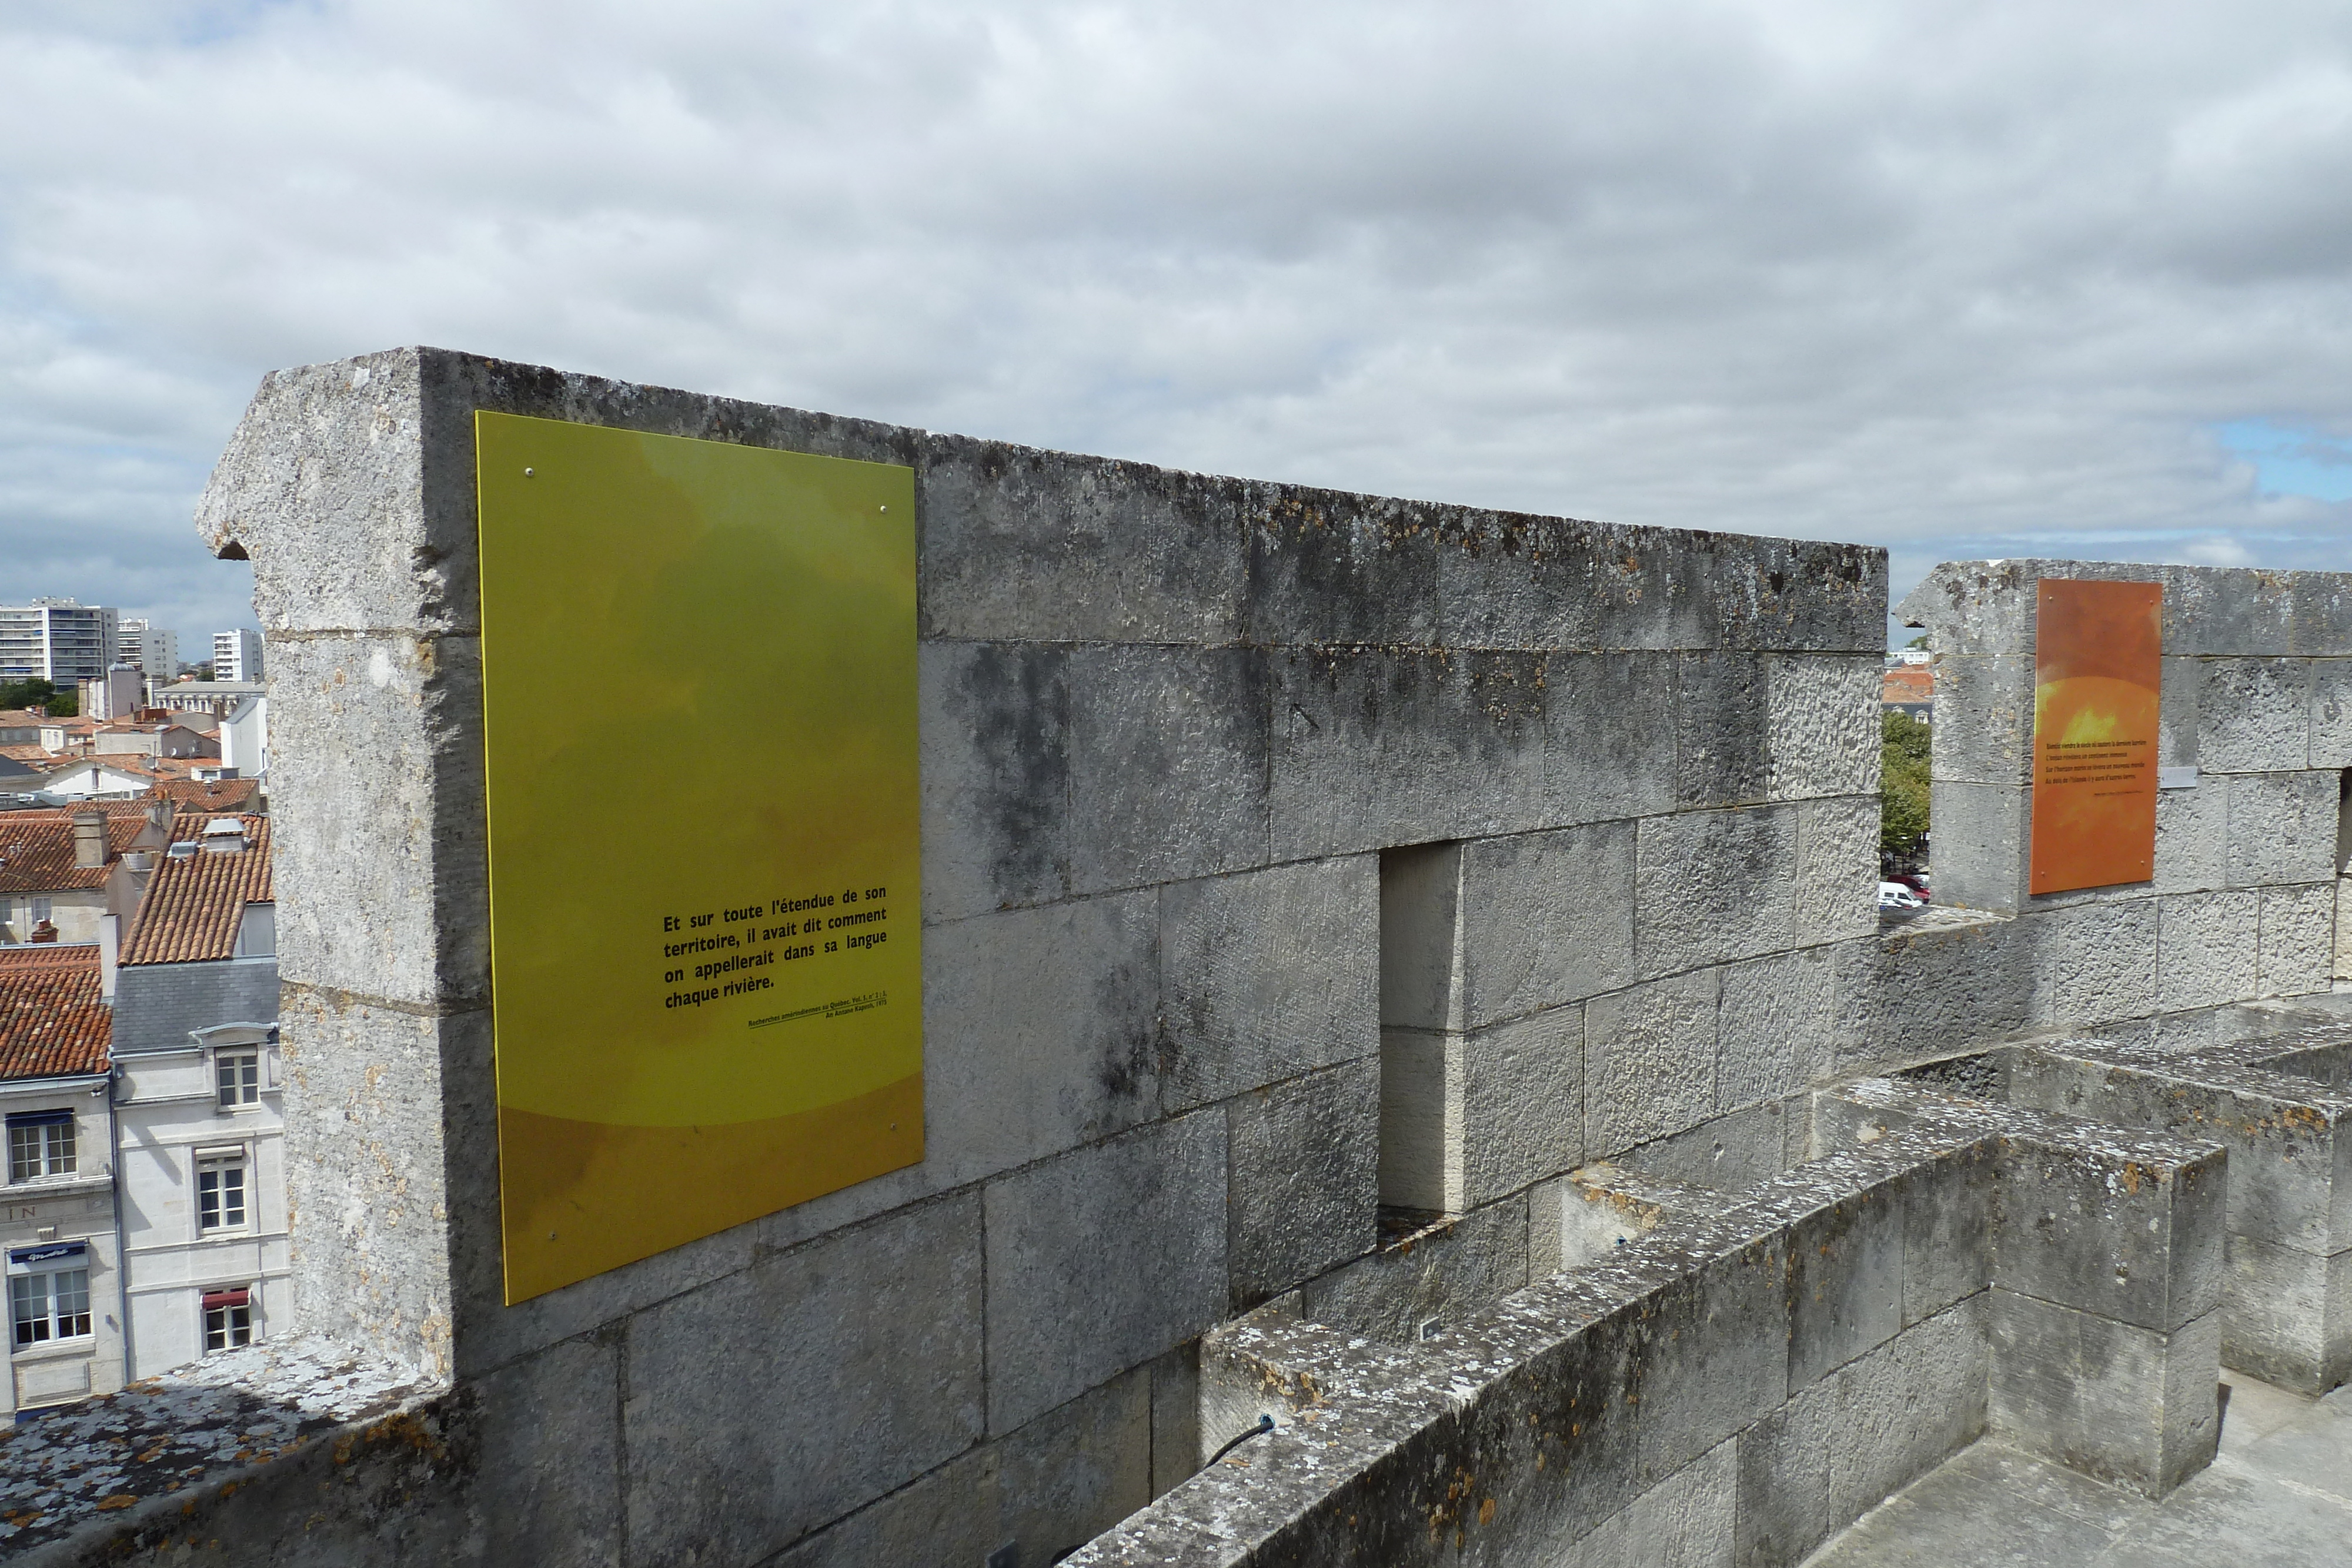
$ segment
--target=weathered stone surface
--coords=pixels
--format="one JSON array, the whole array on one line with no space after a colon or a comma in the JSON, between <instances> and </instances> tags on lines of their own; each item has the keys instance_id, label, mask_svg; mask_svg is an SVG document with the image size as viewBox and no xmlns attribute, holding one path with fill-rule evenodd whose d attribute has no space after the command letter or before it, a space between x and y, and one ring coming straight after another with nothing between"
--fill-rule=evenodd
<instances>
[{"instance_id":1,"label":"weathered stone surface","mask_svg":"<svg viewBox=\"0 0 2352 1568\"><path fill-rule=\"evenodd\" d=\"M1799 804L1799 859L1793 885L1788 892L1789 931L1795 943L1825 943L1869 936L1879 928L1875 902L1882 805L1875 795L1827 798Z\"/></svg>"},{"instance_id":2,"label":"weathered stone surface","mask_svg":"<svg viewBox=\"0 0 2352 1568\"><path fill-rule=\"evenodd\" d=\"M1060 898L1068 892L1070 860L1067 653L1061 648L1010 643L925 643L919 647L923 900L926 919L938 921Z\"/></svg>"},{"instance_id":3,"label":"weathered stone surface","mask_svg":"<svg viewBox=\"0 0 2352 1568\"><path fill-rule=\"evenodd\" d=\"M1277 862L1546 827L1550 787L1546 776L1549 721L1542 656L1531 653L1438 653L1391 648L1278 652L1271 657L1270 859Z\"/></svg>"},{"instance_id":4,"label":"weathered stone surface","mask_svg":"<svg viewBox=\"0 0 2352 1568\"><path fill-rule=\"evenodd\" d=\"M1152 1373L1139 1366L1031 1421L993 1445L998 1473L997 1539L1018 1544L1021 1560L1054 1563L1152 1499Z\"/></svg>"},{"instance_id":5,"label":"weathered stone surface","mask_svg":"<svg viewBox=\"0 0 2352 1568\"><path fill-rule=\"evenodd\" d=\"M988 1553L1007 1542L999 1529L997 1455L992 1444L973 1449L798 1542L772 1561L778 1568L866 1568L874 1563L937 1562L945 1563L984 1562Z\"/></svg>"},{"instance_id":6,"label":"weathered stone surface","mask_svg":"<svg viewBox=\"0 0 2352 1568\"><path fill-rule=\"evenodd\" d=\"M1245 637L1258 644L1432 646L1439 641L1440 530L1462 510L1456 507L1291 485L1252 483L1245 487L1249 555Z\"/></svg>"},{"instance_id":7,"label":"weathered stone surface","mask_svg":"<svg viewBox=\"0 0 2352 1568\"><path fill-rule=\"evenodd\" d=\"M1157 1114L1158 894L1143 892L985 915L932 927L925 932L927 1161L950 1180L967 1180L1097 1139Z\"/></svg>"},{"instance_id":8,"label":"weathered stone surface","mask_svg":"<svg viewBox=\"0 0 2352 1568\"><path fill-rule=\"evenodd\" d=\"M2250 998L2257 991L2260 894L2252 889L2169 896L2159 900L2158 968L2159 1007L2169 1012Z\"/></svg>"},{"instance_id":9,"label":"weathered stone surface","mask_svg":"<svg viewBox=\"0 0 2352 1568\"><path fill-rule=\"evenodd\" d=\"M1440 1333L1459 1326L1465 1316L1528 1283L1528 1207L1525 1197L1516 1197L1449 1220L1307 1284L1302 1294L1306 1318L1350 1333L1400 1343L1419 1339L1423 1326L1434 1319Z\"/></svg>"},{"instance_id":10,"label":"weathered stone surface","mask_svg":"<svg viewBox=\"0 0 2352 1568\"><path fill-rule=\"evenodd\" d=\"M1461 1027L1473 1028L1543 1010L1622 987L1633 977L1635 921L1635 826L1628 821L1477 841L1463 846L1460 914Z\"/></svg>"},{"instance_id":11,"label":"weathered stone surface","mask_svg":"<svg viewBox=\"0 0 2352 1568\"><path fill-rule=\"evenodd\" d=\"M1622 1512L1624 1536L1622 1547L1612 1547L1612 1556L1587 1555L1587 1561L1677 1568L1684 1564L1727 1564L1734 1548L1737 1503L1736 1444L1727 1440L1643 1493Z\"/></svg>"},{"instance_id":12,"label":"weathered stone surface","mask_svg":"<svg viewBox=\"0 0 2352 1568\"><path fill-rule=\"evenodd\" d=\"M1831 1518L1838 1524L1852 1521L1982 1434L1988 1426L1987 1338L1980 1294L1904 1331L1889 1343L1840 1369L1823 1386L1832 1393L1830 1467Z\"/></svg>"},{"instance_id":13,"label":"weathered stone surface","mask_svg":"<svg viewBox=\"0 0 2352 1568\"><path fill-rule=\"evenodd\" d=\"M1213 1110L1181 1117L1005 1176L986 1186L990 1430L1002 1433L1118 1373L1161 1354L1224 1316L1229 1297L1226 1250L1227 1143L1224 1115Z\"/></svg>"},{"instance_id":14,"label":"weathered stone surface","mask_svg":"<svg viewBox=\"0 0 2352 1568\"><path fill-rule=\"evenodd\" d=\"M2289 996L2327 990L2332 983L2336 941L2334 927L2336 883L2329 882L2290 887L2265 887L2260 890L2260 993L2268 996Z\"/></svg>"},{"instance_id":15,"label":"weathered stone surface","mask_svg":"<svg viewBox=\"0 0 2352 1568\"><path fill-rule=\"evenodd\" d=\"M1748 957L1792 946L1799 916L1801 806L1792 804L1744 810L1689 812L1641 821L1636 847L1634 930L1635 974L1646 978L1706 964Z\"/></svg>"},{"instance_id":16,"label":"weathered stone surface","mask_svg":"<svg viewBox=\"0 0 2352 1568\"><path fill-rule=\"evenodd\" d=\"M1651 1300L1642 1364L1637 1448L1643 1485L1654 1485L1779 1406L1788 1398L1790 1350L1789 1257L1786 1239L1777 1235L1706 1260L1661 1289Z\"/></svg>"},{"instance_id":17,"label":"weathered stone surface","mask_svg":"<svg viewBox=\"0 0 2352 1568\"><path fill-rule=\"evenodd\" d=\"M2333 878L2338 780L2333 770L2233 775L2227 779L2228 885L2243 886L2322 882Z\"/></svg>"},{"instance_id":18,"label":"weathered stone surface","mask_svg":"<svg viewBox=\"0 0 2352 1568\"><path fill-rule=\"evenodd\" d=\"M1792 1394L1886 1342L1903 1329L1906 1204L1899 1186L1868 1191L1823 1207L1796 1222L1790 1236L1788 1381Z\"/></svg>"},{"instance_id":19,"label":"weathered stone surface","mask_svg":"<svg viewBox=\"0 0 2352 1568\"><path fill-rule=\"evenodd\" d=\"M1239 869L1266 861L1266 676L1264 654L1255 649L1079 648L1069 653L1069 805L1072 891L1080 894Z\"/></svg>"},{"instance_id":20,"label":"weathered stone surface","mask_svg":"<svg viewBox=\"0 0 2352 1568\"><path fill-rule=\"evenodd\" d=\"M1992 1149L1979 1145L1958 1150L1906 1176L1900 1185L1905 1201L1902 1322L1908 1329L1981 1292L1990 1282L1998 1161Z\"/></svg>"},{"instance_id":21,"label":"weathered stone surface","mask_svg":"<svg viewBox=\"0 0 2352 1568\"><path fill-rule=\"evenodd\" d=\"M2158 903L2153 897L2032 912L2018 920L2034 967L2029 1015L2035 1023L2048 1028L2082 1029L2110 1020L2144 1017L2158 1010Z\"/></svg>"},{"instance_id":22,"label":"weathered stone surface","mask_svg":"<svg viewBox=\"0 0 2352 1568\"><path fill-rule=\"evenodd\" d=\"M1734 806L1759 803L1769 798L1771 771L1767 666L1764 657L1741 651L1684 653L1678 663L1673 714L1676 744L1675 804L1683 809Z\"/></svg>"},{"instance_id":23,"label":"weathered stone surface","mask_svg":"<svg viewBox=\"0 0 2352 1568\"><path fill-rule=\"evenodd\" d=\"M1190 1341L1158 1359L1150 1365L1151 1493L1156 1498L1196 1473L1205 1454L1199 1440L1200 1409L1199 1341Z\"/></svg>"},{"instance_id":24,"label":"weathered stone surface","mask_svg":"<svg viewBox=\"0 0 2352 1568\"><path fill-rule=\"evenodd\" d=\"M1465 1207L1462 1156L1465 1085L1462 1034L1454 1031L1384 1029L1379 1068L1378 1196L1382 1206L1436 1212L1458 1212Z\"/></svg>"},{"instance_id":25,"label":"weathered stone surface","mask_svg":"<svg viewBox=\"0 0 2352 1568\"><path fill-rule=\"evenodd\" d=\"M1721 972L1716 1108L1725 1110L1791 1093L1831 1071L1837 1035L1833 950L1814 947L1727 966Z\"/></svg>"},{"instance_id":26,"label":"weathered stone surface","mask_svg":"<svg viewBox=\"0 0 2352 1568\"><path fill-rule=\"evenodd\" d=\"M2204 661L2200 704L2199 766L2205 771L2235 774L2294 770L2310 767L2312 673L2308 660L2285 658L2235 658Z\"/></svg>"},{"instance_id":27,"label":"weathered stone surface","mask_svg":"<svg viewBox=\"0 0 2352 1568\"><path fill-rule=\"evenodd\" d=\"M272 834L280 973L284 980L400 1004L437 1007L480 1004L488 988L487 830L479 804L483 784L479 643L472 638L382 633L291 640L270 648L273 790L318 803L311 810L276 813ZM371 757L381 771L368 773L363 801L352 799L352 755Z\"/></svg>"},{"instance_id":28,"label":"weathered stone surface","mask_svg":"<svg viewBox=\"0 0 2352 1568\"><path fill-rule=\"evenodd\" d=\"M2126 1324L1997 1288L1989 1293L1991 1349L1990 1419L1994 1429L2020 1447L2049 1456L2087 1474L2159 1497L2210 1461L2218 1435L2219 1317L2211 1314L2168 1334Z\"/></svg>"},{"instance_id":29,"label":"weathered stone surface","mask_svg":"<svg viewBox=\"0 0 2352 1568\"><path fill-rule=\"evenodd\" d=\"M1713 1117L1686 1130L1642 1145L1621 1155L1621 1164L1644 1173L1727 1193L1738 1193L1784 1169L1790 1101L1772 1101Z\"/></svg>"},{"instance_id":30,"label":"weathered stone surface","mask_svg":"<svg viewBox=\"0 0 2352 1568\"><path fill-rule=\"evenodd\" d=\"M1231 1176L1227 1250L1233 1306L1241 1310L1372 1249L1375 1240L1381 1083L1377 1060L1366 1059L1237 1096L1227 1104Z\"/></svg>"},{"instance_id":31,"label":"weathered stone surface","mask_svg":"<svg viewBox=\"0 0 2352 1568\"><path fill-rule=\"evenodd\" d=\"M627 1324L628 1387L625 1408L630 1552L656 1561L702 1553L751 1561L940 1464L982 1434L981 1216L978 1197L968 1195L925 1205L796 1249L637 1314ZM856 1409L857 1423L776 1419L778 1410Z\"/></svg>"},{"instance_id":32,"label":"weathered stone surface","mask_svg":"<svg viewBox=\"0 0 2352 1568\"><path fill-rule=\"evenodd\" d=\"M1934 661L1935 699L1931 771L1937 779L2018 788L2030 783L2032 759L2033 659L2026 653L1969 654L1939 652Z\"/></svg>"},{"instance_id":33,"label":"weathered stone surface","mask_svg":"<svg viewBox=\"0 0 2352 1568\"><path fill-rule=\"evenodd\" d=\"M2341 768L2352 766L2352 659L2332 658L2313 661L2309 716L2309 747L2307 766L2315 768Z\"/></svg>"},{"instance_id":34,"label":"weathered stone surface","mask_svg":"<svg viewBox=\"0 0 2352 1568\"><path fill-rule=\"evenodd\" d=\"M1169 643L1232 642L1241 631L1246 575L1243 481L955 436L926 436L920 478L925 637Z\"/></svg>"},{"instance_id":35,"label":"weathered stone surface","mask_svg":"<svg viewBox=\"0 0 2352 1568\"><path fill-rule=\"evenodd\" d=\"M2023 904L2026 883L2025 872L2030 843L2030 791L2024 787L1947 780L1937 777L1930 784L1930 801L1936 874L1935 888L1937 905L2013 915Z\"/></svg>"},{"instance_id":36,"label":"weathered stone surface","mask_svg":"<svg viewBox=\"0 0 2352 1568\"><path fill-rule=\"evenodd\" d=\"M2031 948L2019 921L1938 906L1876 937L1839 945L1832 950L1836 969L1837 1068L1846 1072L1861 1071L1950 1049L1956 1042L2002 1038L2028 1028L2032 997Z\"/></svg>"},{"instance_id":37,"label":"weathered stone surface","mask_svg":"<svg viewBox=\"0 0 2352 1568\"><path fill-rule=\"evenodd\" d=\"M1518 1190L1538 1178L1564 1171L1582 1161L1583 1009L1570 1005L1474 1031L1462 1041L1461 1180L1458 1207L1477 1207Z\"/></svg>"},{"instance_id":38,"label":"weathered stone surface","mask_svg":"<svg viewBox=\"0 0 2352 1568\"><path fill-rule=\"evenodd\" d=\"M2168 1333L2214 1312L2220 1304L2229 1176L2226 1155L2220 1149L2168 1166L2130 1157L2060 1146L2019 1145L1999 1167L2000 1219L1993 1244L1994 1285L2128 1324Z\"/></svg>"},{"instance_id":39,"label":"weathered stone surface","mask_svg":"<svg viewBox=\"0 0 2352 1568\"><path fill-rule=\"evenodd\" d=\"M1641 816L1671 810L1675 800L1675 731L1667 717L1675 710L1677 656L1669 653L1584 651L1561 647L1544 655L1546 730L1542 810L1546 825L1567 825Z\"/></svg>"},{"instance_id":40,"label":"weathered stone surface","mask_svg":"<svg viewBox=\"0 0 2352 1568\"><path fill-rule=\"evenodd\" d=\"M1844 1521L1832 1519L1829 1458L1835 1444L1833 1385L1816 1385L1793 1392L1790 1399L1735 1438L1738 1468L1735 1551L1731 1559L1742 1568L1792 1568Z\"/></svg>"},{"instance_id":41,"label":"weathered stone surface","mask_svg":"<svg viewBox=\"0 0 2352 1568\"><path fill-rule=\"evenodd\" d=\"M1710 968L1594 998L1585 1009L1585 1072L1584 1157L1601 1158L1696 1124L1712 1113L1716 1090L1717 973Z\"/></svg>"},{"instance_id":42,"label":"weathered stone surface","mask_svg":"<svg viewBox=\"0 0 2352 1568\"><path fill-rule=\"evenodd\" d=\"M1160 893L1160 952L1163 1004L1160 1073L1162 1102L1171 1113L1378 1051L1379 876L1377 857L1359 855L1173 883Z\"/></svg>"},{"instance_id":43,"label":"weathered stone surface","mask_svg":"<svg viewBox=\"0 0 2352 1568\"><path fill-rule=\"evenodd\" d=\"M2221 888L2229 884L2227 812L2229 779L2219 775L2191 787L2162 789L2158 794L2154 891L2160 893L2190 892Z\"/></svg>"},{"instance_id":44,"label":"weathered stone surface","mask_svg":"<svg viewBox=\"0 0 2352 1568\"><path fill-rule=\"evenodd\" d=\"M615 1563L623 1556L621 1404L618 1335L571 1340L491 1374L478 1383L484 1461L475 1486L485 1531L485 1560L585 1566Z\"/></svg>"},{"instance_id":45,"label":"weathered stone surface","mask_svg":"<svg viewBox=\"0 0 2352 1568\"><path fill-rule=\"evenodd\" d=\"M2329 1257L2232 1232L2227 1241L2227 1292L2222 1312L2221 1357L2225 1364L2304 1394L2320 1394L2352 1376L2352 1249Z\"/></svg>"},{"instance_id":46,"label":"weathered stone surface","mask_svg":"<svg viewBox=\"0 0 2352 1568\"><path fill-rule=\"evenodd\" d=\"M1765 660L1768 794L1777 800L1875 793L1881 748L1878 695L1883 663L1877 655L1822 656L1774 655Z\"/></svg>"}]
</instances>

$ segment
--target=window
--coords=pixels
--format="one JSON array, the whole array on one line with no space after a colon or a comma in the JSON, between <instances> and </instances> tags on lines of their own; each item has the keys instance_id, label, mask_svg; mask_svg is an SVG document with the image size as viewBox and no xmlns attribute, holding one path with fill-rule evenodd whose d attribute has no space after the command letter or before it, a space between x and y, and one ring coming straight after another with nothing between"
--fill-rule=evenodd
<instances>
[{"instance_id":1,"label":"window","mask_svg":"<svg viewBox=\"0 0 2352 1568\"><path fill-rule=\"evenodd\" d=\"M23 1182L74 1174L78 1166L73 1112L61 1110L12 1113L6 1118L10 1182Z\"/></svg>"},{"instance_id":2,"label":"window","mask_svg":"<svg viewBox=\"0 0 2352 1568\"><path fill-rule=\"evenodd\" d=\"M19 1349L91 1333L86 1245L79 1241L13 1251L9 1255L9 1289L15 1348Z\"/></svg>"},{"instance_id":3,"label":"window","mask_svg":"<svg viewBox=\"0 0 2352 1568\"><path fill-rule=\"evenodd\" d=\"M224 1050L215 1056L217 1105L224 1110L235 1110L257 1105L259 1086L259 1054L252 1051L235 1051Z\"/></svg>"},{"instance_id":4,"label":"window","mask_svg":"<svg viewBox=\"0 0 2352 1568\"><path fill-rule=\"evenodd\" d=\"M198 1228L200 1234L244 1228L247 1223L247 1164L241 1150L232 1154L200 1155L198 1164Z\"/></svg>"},{"instance_id":5,"label":"window","mask_svg":"<svg viewBox=\"0 0 2352 1568\"><path fill-rule=\"evenodd\" d=\"M202 1299L205 1346L207 1353L247 1346L253 1339L249 1290L245 1286L205 1292Z\"/></svg>"}]
</instances>

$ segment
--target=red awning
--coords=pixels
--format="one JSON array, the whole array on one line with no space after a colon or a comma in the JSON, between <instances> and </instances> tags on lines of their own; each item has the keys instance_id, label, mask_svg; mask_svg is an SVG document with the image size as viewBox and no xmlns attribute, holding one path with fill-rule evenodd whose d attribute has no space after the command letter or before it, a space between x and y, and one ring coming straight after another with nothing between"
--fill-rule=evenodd
<instances>
[{"instance_id":1,"label":"red awning","mask_svg":"<svg viewBox=\"0 0 2352 1568\"><path fill-rule=\"evenodd\" d=\"M242 1307L247 1305L249 1298L249 1290L245 1288L206 1292L202 1299L203 1308L207 1311L229 1307Z\"/></svg>"}]
</instances>

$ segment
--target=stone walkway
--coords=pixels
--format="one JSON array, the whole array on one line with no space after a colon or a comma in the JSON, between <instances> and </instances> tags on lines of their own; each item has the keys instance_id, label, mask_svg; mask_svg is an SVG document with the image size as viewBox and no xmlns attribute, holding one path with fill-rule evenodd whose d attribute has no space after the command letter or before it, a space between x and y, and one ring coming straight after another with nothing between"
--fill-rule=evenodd
<instances>
[{"instance_id":1,"label":"stone walkway","mask_svg":"<svg viewBox=\"0 0 2352 1568\"><path fill-rule=\"evenodd\" d=\"M2210 1468L2158 1503L1986 1440L1965 1450L1868 1514L1808 1560L1807 1568L2326 1568L2352 1564L2352 1385L2316 1401L2231 1374L2219 1455Z\"/></svg>"}]
</instances>

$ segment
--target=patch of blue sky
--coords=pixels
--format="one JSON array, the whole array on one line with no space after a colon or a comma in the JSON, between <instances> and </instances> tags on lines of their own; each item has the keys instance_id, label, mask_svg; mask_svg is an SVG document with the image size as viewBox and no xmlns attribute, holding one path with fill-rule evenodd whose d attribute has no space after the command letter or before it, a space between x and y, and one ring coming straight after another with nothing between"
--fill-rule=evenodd
<instances>
[{"instance_id":1,"label":"patch of blue sky","mask_svg":"<svg viewBox=\"0 0 2352 1568\"><path fill-rule=\"evenodd\" d=\"M2216 432L2226 448L2255 464L2261 490L2266 495L2296 495L2334 502L2352 500L2352 443L2259 419L2223 423Z\"/></svg>"}]
</instances>

